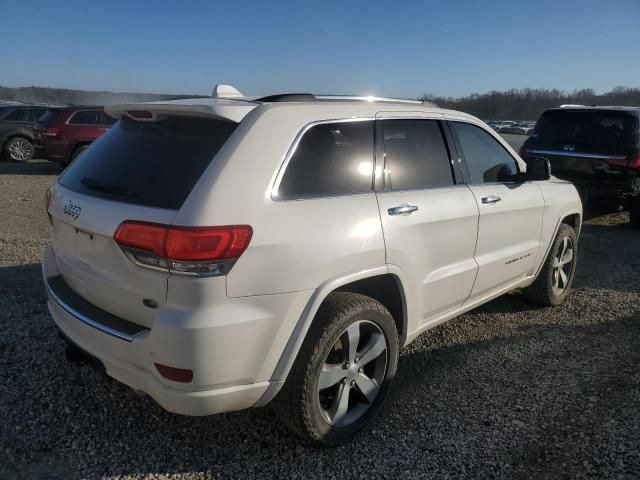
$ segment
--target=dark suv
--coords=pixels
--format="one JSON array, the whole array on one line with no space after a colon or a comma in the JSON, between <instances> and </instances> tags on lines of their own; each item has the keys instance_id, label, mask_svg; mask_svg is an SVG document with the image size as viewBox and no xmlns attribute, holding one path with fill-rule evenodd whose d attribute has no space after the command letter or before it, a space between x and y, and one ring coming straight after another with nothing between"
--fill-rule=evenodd
<instances>
[{"instance_id":1,"label":"dark suv","mask_svg":"<svg viewBox=\"0 0 640 480\"><path fill-rule=\"evenodd\" d=\"M46 106L20 105L1 105L0 110L0 156L11 161L28 161L33 157L34 151L33 141L34 139L34 125L38 119L46 110Z\"/></svg>"},{"instance_id":2,"label":"dark suv","mask_svg":"<svg viewBox=\"0 0 640 480\"><path fill-rule=\"evenodd\" d=\"M48 109L44 115L40 118L35 128L35 137L36 147L41 150L40 154L45 158L63 165L67 165L81 154L91 143L105 132L117 121L105 113L103 106L76 106L72 107Z\"/></svg>"},{"instance_id":3,"label":"dark suv","mask_svg":"<svg viewBox=\"0 0 640 480\"><path fill-rule=\"evenodd\" d=\"M613 202L629 209L632 227L640 228L640 107L611 107L579 106L570 105L547 110L540 117L531 136L526 140L521 149L521 156L525 159L532 156L545 157L550 161L552 173L557 177L574 183L585 203L594 203Z\"/></svg>"}]
</instances>

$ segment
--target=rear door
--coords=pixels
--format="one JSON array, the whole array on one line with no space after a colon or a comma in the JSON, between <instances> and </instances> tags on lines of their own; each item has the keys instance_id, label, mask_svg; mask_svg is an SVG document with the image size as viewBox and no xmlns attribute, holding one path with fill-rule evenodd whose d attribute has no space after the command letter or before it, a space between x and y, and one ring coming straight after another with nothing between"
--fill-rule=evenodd
<instances>
[{"instance_id":1,"label":"rear door","mask_svg":"<svg viewBox=\"0 0 640 480\"><path fill-rule=\"evenodd\" d=\"M53 190L49 211L52 217L53 243L57 266L65 281L76 293L103 310L133 322L150 327L155 311L143 305L144 298L153 300L159 305L163 305L166 298L168 274L164 271L140 267L128 258L112 238L122 221L131 220L170 224L203 172L235 128L235 122L184 117L170 117L162 122L138 122L126 117L120 121L62 174Z\"/></svg>"},{"instance_id":2,"label":"rear door","mask_svg":"<svg viewBox=\"0 0 640 480\"><path fill-rule=\"evenodd\" d=\"M99 117L102 112L98 110L79 110L72 115L67 122L71 130L71 135L75 141L91 141L97 138L107 130L108 126L99 125Z\"/></svg>"},{"instance_id":3,"label":"rear door","mask_svg":"<svg viewBox=\"0 0 640 480\"><path fill-rule=\"evenodd\" d=\"M408 306L416 305L419 311L411 313L411 317L419 317L423 322L461 305L471 292L477 270L474 254L477 233L478 211L474 196L461 179L448 149L441 114L417 118L412 113L377 115L377 169L381 168L385 184L377 193L386 247L386 262L399 267L406 277L405 290Z\"/></svg>"},{"instance_id":4,"label":"rear door","mask_svg":"<svg viewBox=\"0 0 640 480\"><path fill-rule=\"evenodd\" d=\"M458 153L465 168L465 177L479 210L478 236L475 256L479 269L470 300L497 290L533 273L540 242L544 204L542 193L536 182L522 182L519 177L520 169L518 163L508 150L488 131L478 125L462 121L450 121L449 126L455 139Z\"/></svg>"}]
</instances>

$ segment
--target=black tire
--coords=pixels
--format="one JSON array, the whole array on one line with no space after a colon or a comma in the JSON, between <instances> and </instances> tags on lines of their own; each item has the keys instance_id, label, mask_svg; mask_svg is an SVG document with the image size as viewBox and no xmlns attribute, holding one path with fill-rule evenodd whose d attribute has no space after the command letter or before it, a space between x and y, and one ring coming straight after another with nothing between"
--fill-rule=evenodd
<instances>
[{"instance_id":1,"label":"black tire","mask_svg":"<svg viewBox=\"0 0 640 480\"><path fill-rule=\"evenodd\" d=\"M634 196L629 199L629 208L630 226L636 230L640 230L640 196Z\"/></svg>"},{"instance_id":2,"label":"black tire","mask_svg":"<svg viewBox=\"0 0 640 480\"><path fill-rule=\"evenodd\" d=\"M89 146L90 145L84 145L75 149L72 153L70 157L70 160L68 164L69 165L72 163L82 155L86 150Z\"/></svg>"},{"instance_id":3,"label":"black tire","mask_svg":"<svg viewBox=\"0 0 640 480\"><path fill-rule=\"evenodd\" d=\"M533 302L548 306L553 306L563 304L569 293L576 269L578 252L577 245L577 237L574 228L566 224L561 224L555 239L543 266L538 276L532 285L523 289L522 292L525 297ZM557 260L564 247L565 238L569 240L572 251L572 260L570 265L563 265L558 271ZM562 282L561 270L566 277L566 281ZM559 275L562 286L555 282ZM559 286L563 287L561 291L557 290Z\"/></svg>"},{"instance_id":4,"label":"black tire","mask_svg":"<svg viewBox=\"0 0 640 480\"><path fill-rule=\"evenodd\" d=\"M383 403L396 373L399 347L398 335L395 322L388 310L379 302L367 296L344 292L336 292L329 295L318 311L283 387L274 401L274 408L281 421L300 438L325 446L335 446L343 444L368 425L375 416ZM382 382L378 384L377 395L369 402L357 403L360 399L367 400L354 380L348 386L344 378L335 384L335 388L347 391L347 405L356 404L349 414L358 413L355 408L366 409L349 424L337 426L330 424L326 417L327 409L323 410L321 395L334 387L323 389L319 386L320 375L329 355L336 354L335 345L342 345L343 355L349 355L349 348L340 343L350 326L360 331L361 325L378 329L386 342L386 371L378 374ZM376 342L373 337L360 337L356 345L363 344L362 349L379 341L381 334L375 333ZM373 362L381 362L384 355L380 354ZM333 401L338 402L341 394L336 394ZM342 365L336 364L346 370L350 364ZM358 355L352 368L357 368ZM357 376L364 372L360 367Z\"/></svg>"},{"instance_id":5,"label":"black tire","mask_svg":"<svg viewBox=\"0 0 640 480\"><path fill-rule=\"evenodd\" d=\"M21 162L26 162L32 159L34 154L34 148L32 143L29 139L22 137L13 137L6 142L4 148L4 156L8 161Z\"/></svg>"}]
</instances>

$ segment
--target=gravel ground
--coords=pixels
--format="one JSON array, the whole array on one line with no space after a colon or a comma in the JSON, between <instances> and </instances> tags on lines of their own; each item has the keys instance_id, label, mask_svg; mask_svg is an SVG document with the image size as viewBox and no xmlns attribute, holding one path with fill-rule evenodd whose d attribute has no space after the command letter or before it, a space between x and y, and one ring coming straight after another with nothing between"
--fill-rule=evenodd
<instances>
[{"instance_id":1,"label":"gravel ground","mask_svg":"<svg viewBox=\"0 0 640 480\"><path fill-rule=\"evenodd\" d=\"M34 161L26 165L0 164L0 478L276 478L389 478L640 478L640 233L628 229L626 213L605 215L590 219L581 238L578 272L571 299L561 308L537 308L513 293L427 332L402 352L396 383L382 414L372 427L347 446L329 450L311 448L296 441L278 423L269 408L201 418L180 417L165 412L152 401L87 367L69 366L47 310L40 274L40 250L47 241L47 223L43 207L43 192L58 171L54 165Z\"/></svg>"}]
</instances>

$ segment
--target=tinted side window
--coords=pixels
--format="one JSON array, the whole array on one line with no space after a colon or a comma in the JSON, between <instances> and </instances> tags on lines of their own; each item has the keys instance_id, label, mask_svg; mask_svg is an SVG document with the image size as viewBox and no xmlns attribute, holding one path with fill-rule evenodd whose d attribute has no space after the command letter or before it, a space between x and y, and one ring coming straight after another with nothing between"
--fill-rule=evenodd
<instances>
[{"instance_id":1,"label":"tinted side window","mask_svg":"<svg viewBox=\"0 0 640 480\"><path fill-rule=\"evenodd\" d=\"M114 124L116 121L116 119L107 115L104 111L100 111L99 113L98 111L98 116L97 121L99 125L105 125L109 126Z\"/></svg>"},{"instance_id":2,"label":"tinted side window","mask_svg":"<svg viewBox=\"0 0 640 480\"><path fill-rule=\"evenodd\" d=\"M453 185L454 183L450 160L442 132L439 123L434 120L384 120L382 123L384 135L384 148L386 164L388 175L385 189L401 190Z\"/></svg>"},{"instance_id":3,"label":"tinted side window","mask_svg":"<svg viewBox=\"0 0 640 480\"><path fill-rule=\"evenodd\" d=\"M33 121L38 121L41 116L46 112L46 109L42 108L38 108L40 109L33 109L32 112L33 117Z\"/></svg>"},{"instance_id":4,"label":"tinted side window","mask_svg":"<svg viewBox=\"0 0 640 480\"><path fill-rule=\"evenodd\" d=\"M68 123L74 125L92 125L97 123L97 117L98 111L78 111L71 117Z\"/></svg>"},{"instance_id":5,"label":"tinted side window","mask_svg":"<svg viewBox=\"0 0 640 480\"><path fill-rule=\"evenodd\" d=\"M27 109L17 109L7 115L4 119L5 121L16 122L24 122L28 121L29 114L29 110Z\"/></svg>"},{"instance_id":6,"label":"tinted side window","mask_svg":"<svg viewBox=\"0 0 640 480\"><path fill-rule=\"evenodd\" d=\"M373 121L353 121L322 124L314 125L306 131L300 140L290 160L280 183L278 193L280 197L337 195L367 192L372 190L373 164Z\"/></svg>"},{"instance_id":7,"label":"tinted side window","mask_svg":"<svg viewBox=\"0 0 640 480\"><path fill-rule=\"evenodd\" d=\"M481 128L470 124L458 122L451 122L451 126L457 137L465 159L470 175L469 183L488 183L512 181L518 170L516 161L492 136Z\"/></svg>"}]
</instances>

